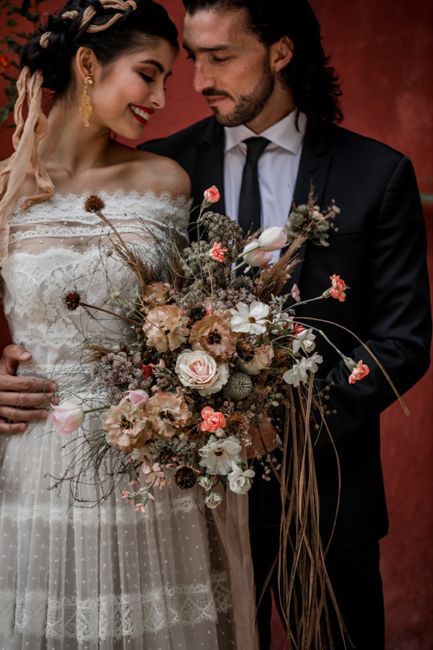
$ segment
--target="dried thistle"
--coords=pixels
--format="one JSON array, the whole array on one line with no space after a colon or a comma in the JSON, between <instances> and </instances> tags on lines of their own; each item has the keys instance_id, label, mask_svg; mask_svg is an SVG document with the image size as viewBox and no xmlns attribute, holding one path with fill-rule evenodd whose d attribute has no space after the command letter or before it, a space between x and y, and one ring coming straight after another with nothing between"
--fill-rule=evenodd
<instances>
[{"instance_id":1,"label":"dried thistle","mask_svg":"<svg viewBox=\"0 0 433 650\"><path fill-rule=\"evenodd\" d=\"M76 290L72 290L63 295L63 301L66 307L70 311L74 311L80 306L81 302L81 297L80 293Z\"/></svg>"},{"instance_id":2,"label":"dried thistle","mask_svg":"<svg viewBox=\"0 0 433 650\"><path fill-rule=\"evenodd\" d=\"M89 195L85 201L84 207L86 211L92 213L98 213L105 208L105 204L103 200L97 195Z\"/></svg>"},{"instance_id":3,"label":"dried thistle","mask_svg":"<svg viewBox=\"0 0 433 650\"><path fill-rule=\"evenodd\" d=\"M174 476L174 480L177 486L183 489L188 489L193 488L197 481L197 475L195 471L191 468L186 466L180 466L176 471Z\"/></svg>"}]
</instances>

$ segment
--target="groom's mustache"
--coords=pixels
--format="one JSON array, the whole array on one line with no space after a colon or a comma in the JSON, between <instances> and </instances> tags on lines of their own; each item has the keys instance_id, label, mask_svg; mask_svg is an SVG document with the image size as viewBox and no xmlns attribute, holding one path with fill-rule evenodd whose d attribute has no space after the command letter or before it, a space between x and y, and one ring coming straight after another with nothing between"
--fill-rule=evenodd
<instances>
[{"instance_id":1,"label":"groom's mustache","mask_svg":"<svg viewBox=\"0 0 433 650\"><path fill-rule=\"evenodd\" d=\"M217 89L211 88L213 89L204 89L201 94L204 96L221 96L230 97L230 95L225 91L224 91Z\"/></svg>"}]
</instances>

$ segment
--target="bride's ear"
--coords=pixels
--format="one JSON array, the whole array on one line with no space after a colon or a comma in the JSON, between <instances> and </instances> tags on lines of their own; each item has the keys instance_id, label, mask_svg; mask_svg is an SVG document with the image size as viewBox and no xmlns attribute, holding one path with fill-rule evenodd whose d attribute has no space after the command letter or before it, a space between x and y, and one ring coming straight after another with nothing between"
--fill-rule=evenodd
<instances>
[{"instance_id":1,"label":"bride's ear","mask_svg":"<svg viewBox=\"0 0 433 650\"><path fill-rule=\"evenodd\" d=\"M95 75L100 67L94 53L90 48L84 47L79 47L75 56L74 65L77 77L80 82L84 82L85 79L90 77L94 80Z\"/></svg>"}]
</instances>

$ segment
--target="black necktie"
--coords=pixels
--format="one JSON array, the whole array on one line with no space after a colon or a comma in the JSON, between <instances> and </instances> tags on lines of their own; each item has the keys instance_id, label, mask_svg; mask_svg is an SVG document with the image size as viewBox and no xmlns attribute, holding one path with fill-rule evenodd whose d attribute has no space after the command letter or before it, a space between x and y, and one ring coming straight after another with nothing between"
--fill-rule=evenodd
<instances>
[{"instance_id":1,"label":"black necktie","mask_svg":"<svg viewBox=\"0 0 433 650\"><path fill-rule=\"evenodd\" d=\"M269 142L265 137L251 137L244 141L247 147L247 153L242 178L239 202L238 217L238 221L244 233L253 232L259 229L261 225L261 204L258 173L258 161Z\"/></svg>"}]
</instances>

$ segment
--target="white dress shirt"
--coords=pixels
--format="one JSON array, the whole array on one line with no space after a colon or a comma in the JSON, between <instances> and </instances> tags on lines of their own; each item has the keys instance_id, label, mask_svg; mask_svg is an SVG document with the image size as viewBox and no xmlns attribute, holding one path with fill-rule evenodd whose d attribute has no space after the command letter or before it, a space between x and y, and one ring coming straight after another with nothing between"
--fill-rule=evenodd
<instances>
[{"instance_id":1,"label":"white dress shirt","mask_svg":"<svg viewBox=\"0 0 433 650\"><path fill-rule=\"evenodd\" d=\"M298 123L298 131L295 124L296 112L295 110L259 135L268 139L270 142L258 161L258 170L262 210L261 227L266 228L272 226L283 226L287 221L291 208L302 149L302 144L306 129L307 119L304 114L300 113ZM246 156L246 146L243 142L246 138L258 136L245 125L234 127L225 127L224 172L224 188L226 213L234 219L238 220L238 208L243 169Z\"/></svg>"}]
</instances>

